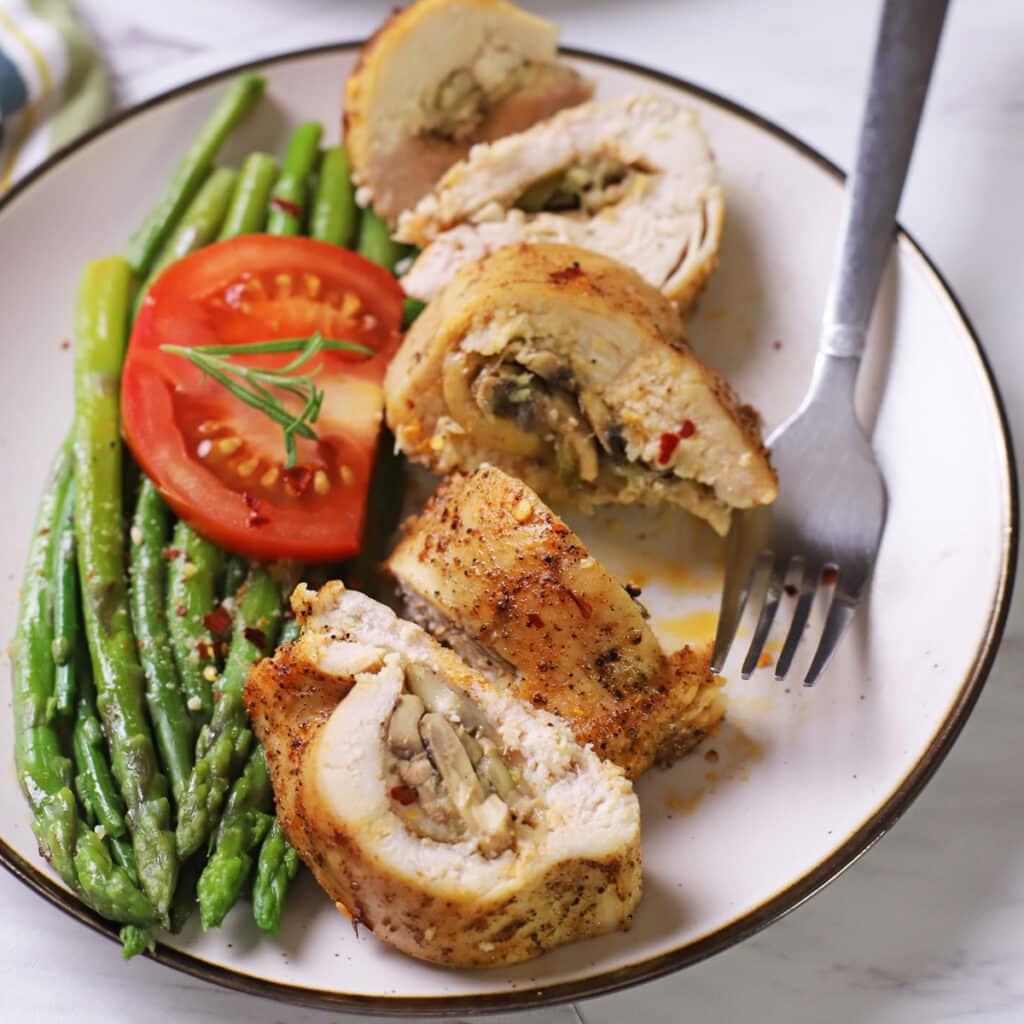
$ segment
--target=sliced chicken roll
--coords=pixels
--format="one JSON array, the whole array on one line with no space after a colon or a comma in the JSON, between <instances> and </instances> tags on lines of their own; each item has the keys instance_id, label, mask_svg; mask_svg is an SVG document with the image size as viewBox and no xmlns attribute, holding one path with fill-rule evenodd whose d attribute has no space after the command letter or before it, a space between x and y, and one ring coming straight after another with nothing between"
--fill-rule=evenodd
<instances>
[{"instance_id":1,"label":"sliced chicken roll","mask_svg":"<svg viewBox=\"0 0 1024 1024\"><path fill-rule=\"evenodd\" d=\"M685 344L681 322L669 302L631 270L603 256L568 246L540 244L509 247L464 268L411 327L385 378L386 414L398 447L413 460L441 473L494 463L522 479L547 498L570 498L585 508L605 503L675 503L709 522L719 534L728 531L731 509L770 503L776 496L776 478L761 440L756 414L738 401L725 380L698 361Z\"/></svg>"},{"instance_id":2,"label":"sliced chicken roll","mask_svg":"<svg viewBox=\"0 0 1024 1024\"><path fill-rule=\"evenodd\" d=\"M557 62L557 25L500 0L420 0L392 16L367 43L346 86L344 109L345 140L354 179L360 187L359 200L393 223L400 212L414 206L452 164L466 156L473 143L493 140L524 129L562 109L588 100L594 87L568 66Z\"/></svg>"},{"instance_id":3,"label":"sliced chicken roll","mask_svg":"<svg viewBox=\"0 0 1024 1024\"><path fill-rule=\"evenodd\" d=\"M672 100L650 93L591 102L568 110L524 132L473 149L468 158L450 169L435 189L399 221L399 238L425 248L401 283L407 293L426 301L435 297L461 265L516 242L562 242L604 253L634 268L649 283L686 310L716 266L725 205L712 154L694 112L680 108Z\"/></svg>"},{"instance_id":4,"label":"sliced chicken roll","mask_svg":"<svg viewBox=\"0 0 1024 1024\"><path fill-rule=\"evenodd\" d=\"M344 911L383 940L418 958L460 966L509 964L528 959L562 943L627 927L642 890L638 800L622 771L576 743L565 723L494 687L420 628L364 595L333 581L315 593L300 584L292 604L303 625L301 638L252 670L246 686L247 705L257 736L265 746L282 828L323 887Z\"/></svg>"},{"instance_id":5,"label":"sliced chicken roll","mask_svg":"<svg viewBox=\"0 0 1024 1024\"><path fill-rule=\"evenodd\" d=\"M709 671L709 651L685 648L670 658L662 651L637 602L587 551L579 538L523 484L489 465L471 476L453 475L443 482L420 515L406 524L404 536L386 564L402 592L406 612L491 678L495 685L568 721L577 740L618 764L634 779L654 762L669 763L698 743L725 714L718 680Z\"/></svg>"}]
</instances>

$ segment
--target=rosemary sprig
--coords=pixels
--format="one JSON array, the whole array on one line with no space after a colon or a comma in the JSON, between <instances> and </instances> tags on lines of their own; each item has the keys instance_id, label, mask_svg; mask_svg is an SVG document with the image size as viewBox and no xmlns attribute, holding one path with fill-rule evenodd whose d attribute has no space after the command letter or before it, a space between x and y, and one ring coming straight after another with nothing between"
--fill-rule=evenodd
<instances>
[{"instance_id":1,"label":"rosemary sprig","mask_svg":"<svg viewBox=\"0 0 1024 1024\"><path fill-rule=\"evenodd\" d=\"M185 346L163 345L161 350L187 359L206 376L220 384L239 400L262 412L283 429L285 450L285 468L293 468L296 462L296 436L311 440L318 439L312 425L317 421L324 398L324 390L317 388L313 378L322 368L322 363L301 373L301 369L320 353L327 351L343 351L372 356L374 350L352 342L325 339L317 332L307 338L294 338L228 345ZM296 352L296 357L284 366L272 369L244 366L232 362L232 358L242 355L274 354ZM272 388L302 400L302 409L296 413L289 412L280 396Z\"/></svg>"}]
</instances>

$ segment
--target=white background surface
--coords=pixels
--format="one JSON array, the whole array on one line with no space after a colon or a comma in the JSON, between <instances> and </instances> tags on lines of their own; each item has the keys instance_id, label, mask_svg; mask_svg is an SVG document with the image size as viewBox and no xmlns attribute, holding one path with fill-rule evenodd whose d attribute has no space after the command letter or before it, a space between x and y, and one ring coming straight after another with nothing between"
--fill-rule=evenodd
<instances>
[{"instance_id":1,"label":"white background surface","mask_svg":"<svg viewBox=\"0 0 1024 1024\"><path fill-rule=\"evenodd\" d=\"M965 733L932 784L891 835L809 905L737 949L666 980L577 1007L586 1024L639 1020L657 1024L683 1020L855 1024L957 1020L1016 1023L1024 1018L1024 802L1019 751L1024 722L1024 679L1016 664L1024 646L1024 614L1013 612L1001 656ZM900 219L937 263L973 321L994 367L1018 434L1024 419L1021 271L1024 257L1024 7L1012 0L958 0L953 7ZM844 166L849 163L878 7L875 2L697 0L564 2L527 4L562 21L564 42L645 62L719 91L782 124ZM114 1021L148 1016L179 1021L320 1022L340 1016L294 1009L223 991L140 959L124 965L118 951L0 872L0 1019ZM365 35L384 16L390 4L328 0L177 0L173 3L80 0L80 9L105 48L122 105L216 68L284 49ZM572 1011L548 1011L516 1020L575 1020Z\"/></svg>"}]
</instances>

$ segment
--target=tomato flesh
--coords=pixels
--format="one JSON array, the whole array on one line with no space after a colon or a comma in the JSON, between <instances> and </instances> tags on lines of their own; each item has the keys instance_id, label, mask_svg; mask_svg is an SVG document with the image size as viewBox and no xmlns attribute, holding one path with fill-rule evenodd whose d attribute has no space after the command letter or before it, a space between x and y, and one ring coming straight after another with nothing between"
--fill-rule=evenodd
<instances>
[{"instance_id":1,"label":"tomato flesh","mask_svg":"<svg viewBox=\"0 0 1024 1024\"><path fill-rule=\"evenodd\" d=\"M359 551L383 407L381 381L399 341L403 293L390 273L353 253L330 244L301 238L253 235L214 244L171 265L150 289L133 327L122 380L122 415L125 438L137 460L175 512L222 548L258 559L289 558L307 562L341 560ZM319 367L313 379L325 398L314 426L316 441L296 437L296 465L286 468L282 429L263 412L246 404L181 356L163 351L162 345L197 346L308 337L316 331L329 339L352 341L372 349L375 355L328 351L318 354L300 373ZM296 357L294 353L238 356L234 364L277 369ZM301 409L301 400L273 389L290 413Z\"/></svg>"}]
</instances>

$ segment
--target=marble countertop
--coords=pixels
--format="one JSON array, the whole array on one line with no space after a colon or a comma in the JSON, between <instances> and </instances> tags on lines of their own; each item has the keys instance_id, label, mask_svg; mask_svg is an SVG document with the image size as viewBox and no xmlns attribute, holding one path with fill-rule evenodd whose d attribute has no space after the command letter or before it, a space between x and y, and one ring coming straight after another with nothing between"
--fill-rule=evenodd
<instances>
[{"instance_id":1,"label":"marble countertop","mask_svg":"<svg viewBox=\"0 0 1024 1024\"><path fill-rule=\"evenodd\" d=\"M922 1021L1018 1022L1024 1019L1024 795L1017 756L1024 727L1024 678L1015 660L1024 653L1024 612L1018 600L987 688L952 753L926 791L889 835L811 903L737 948L667 979L573 1007L516 1016L515 1021L579 1021L608 1024L630 1018L660 1024L692 1018L711 1024L756 1020L761 1024L918 1024ZM900 218L940 267L983 340L1019 438L1024 421L1024 293L1019 280L1024 261L1024 76L1024 6L1014 0L954 3ZM851 156L879 3L808 0L619 0L554 0L526 5L561 21L565 43L640 61L691 79L763 113L846 166ZM178 1021L246 1020L250 1024L313 1024L333 1017L228 992L140 959L124 964L115 946L74 923L0 871L0 983L4 1020L114 1022L145 1014ZM249 58L322 42L363 37L384 17L391 3L324 0L137 0L79 0L78 5L112 68L118 106L128 105L178 83Z\"/></svg>"}]
</instances>

